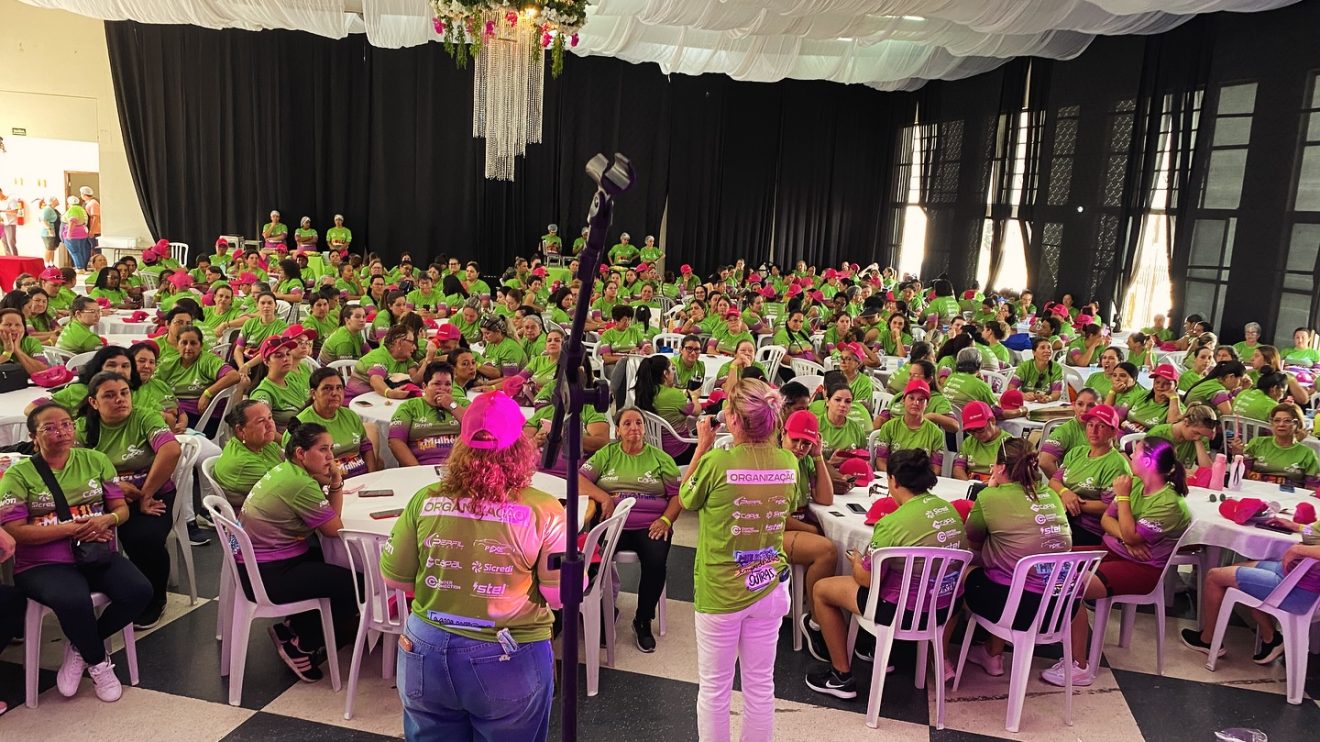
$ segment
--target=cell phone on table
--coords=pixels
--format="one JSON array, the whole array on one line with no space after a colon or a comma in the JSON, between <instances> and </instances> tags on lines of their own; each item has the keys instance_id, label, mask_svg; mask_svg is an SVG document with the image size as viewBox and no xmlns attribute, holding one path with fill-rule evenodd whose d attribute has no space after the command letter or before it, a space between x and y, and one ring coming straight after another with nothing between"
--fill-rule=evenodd
<instances>
[{"instance_id":1,"label":"cell phone on table","mask_svg":"<svg viewBox=\"0 0 1320 742\"><path fill-rule=\"evenodd\" d=\"M856 503L847 503L848 509L855 513L864 515L867 513L867 509L860 504Z\"/></svg>"},{"instance_id":2,"label":"cell phone on table","mask_svg":"<svg viewBox=\"0 0 1320 742\"><path fill-rule=\"evenodd\" d=\"M1277 523L1272 520L1268 520L1253 524L1258 528L1286 534L1291 534L1295 532L1293 530L1283 525Z\"/></svg>"},{"instance_id":3,"label":"cell phone on table","mask_svg":"<svg viewBox=\"0 0 1320 742\"><path fill-rule=\"evenodd\" d=\"M364 406L371 406L371 402L364 400L359 399L353 401L353 404Z\"/></svg>"},{"instance_id":4,"label":"cell phone on table","mask_svg":"<svg viewBox=\"0 0 1320 742\"><path fill-rule=\"evenodd\" d=\"M397 517L402 514L404 508L398 508L387 510L374 512L370 513L370 517L377 520Z\"/></svg>"},{"instance_id":5,"label":"cell phone on table","mask_svg":"<svg viewBox=\"0 0 1320 742\"><path fill-rule=\"evenodd\" d=\"M391 489L375 489L371 490L363 490L358 496L364 498L377 497L385 497L394 495L394 491Z\"/></svg>"},{"instance_id":6,"label":"cell phone on table","mask_svg":"<svg viewBox=\"0 0 1320 742\"><path fill-rule=\"evenodd\" d=\"M841 512L835 511L829 511L831 515L841 518L845 517L845 514Z\"/></svg>"},{"instance_id":7,"label":"cell phone on table","mask_svg":"<svg viewBox=\"0 0 1320 742\"><path fill-rule=\"evenodd\" d=\"M1279 488L1281 492L1288 493L1295 493L1295 488L1293 485L1286 483L1280 483Z\"/></svg>"}]
</instances>

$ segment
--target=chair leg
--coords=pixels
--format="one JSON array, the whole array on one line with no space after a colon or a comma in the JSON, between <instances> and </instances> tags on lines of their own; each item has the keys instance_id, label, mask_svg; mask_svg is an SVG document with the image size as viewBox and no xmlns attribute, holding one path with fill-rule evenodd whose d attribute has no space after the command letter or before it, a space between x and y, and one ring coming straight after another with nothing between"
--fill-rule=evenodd
<instances>
[{"instance_id":1,"label":"chair leg","mask_svg":"<svg viewBox=\"0 0 1320 742\"><path fill-rule=\"evenodd\" d=\"M332 690L338 691L341 687L341 679L338 658L338 648L334 630L333 616L329 599L321 599L319 602L323 635L325 639L327 656L331 677Z\"/></svg>"},{"instance_id":2,"label":"chair leg","mask_svg":"<svg viewBox=\"0 0 1320 742\"><path fill-rule=\"evenodd\" d=\"M928 642L924 641L917 641L917 653L914 683L914 687L918 689L924 689L926 685L926 673L928 657Z\"/></svg>"},{"instance_id":3,"label":"chair leg","mask_svg":"<svg viewBox=\"0 0 1320 742\"><path fill-rule=\"evenodd\" d=\"M800 565L794 565L792 569L792 591L791 595L792 605L791 615L793 624L792 628L793 646L795 652L801 651L803 645L802 626L802 617L804 610L804 591L805 569Z\"/></svg>"},{"instance_id":4,"label":"chair leg","mask_svg":"<svg viewBox=\"0 0 1320 742\"><path fill-rule=\"evenodd\" d=\"M880 709L893 641L891 632L881 629L885 636L875 636L876 643L871 686L869 695L866 724L869 728L877 728Z\"/></svg>"},{"instance_id":5,"label":"chair leg","mask_svg":"<svg viewBox=\"0 0 1320 742\"><path fill-rule=\"evenodd\" d=\"M966 661L977 623L973 615L969 613L962 644L956 669L953 688L954 692L958 692Z\"/></svg>"},{"instance_id":6,"label":"chair leg","mask_svg":"<svg viewBox=\"0 0 1320 742\"><path fill-rule=\"evenodd\" d=\"M941 629L930 643L934 657L936 684L936 704L937 730L942 730L944 725L945 688L944 667L945 660L942 637L942 626Z\"/></svg>"},{"instance_id":7,"label":"chair leg","mask_svg":"<svg viewBox=\"0 0 1320 742\"><path fill-rule=\"evenodd\" d=\"M131 622L123 628L122 632L125 654L128 666L131 686L139 686L139 667L137 653L135 628Z\"/></svg>"},{"instance_id":8,"label":"chair leg","mask_svg":"<svg viewBox=\"0 0 1320 742\"><path fill-rule=\"evenodd\" d=\"M658 618L659 632L661 636L667 635L667 582L663 589L659 600L658 613Z\"/></svg>"},{"instance_id":9,"label":"chair leg","mask_svg":"<svg viewBox=\"0 0 1320 742\"><path fill-rule=\"evenodd\" d=\"M1205 666L1209 671L1213 672L1226 630L1234 608L1238 602L1237 595L1241 594L1234 588L1230 588L1225 595L1216 623L1209 652Z\"/></svg>"},{"instance_id":10,"label":"chair leg","mask_svg":"<svg viewBox=\"0 0 1320 742\"><path fill-rule=\"evenodd\" d=\"M1154 605L1156 614L1155 618L1156 626L1156 654L1157 674L1163 676L1163 663L1164 647L1167 617L1166 616L1166 605L1163 599L1164 595L1160 592Z\"/></svg>"},{"instance_id":11,"label":"chair leg","mask_svg":"<svg viewBox=\"0 0 1320 742\"><path fill-rule=\"evenodd\" d=\"M388 680L394 678L396 667L397 648L398 644L397 635L387 633L382 636L382 679ZM400 633L402 633L402 627L400 627Z\"/></svg>"},{"instance_id":12,"label":"chair leg","mask_svg":"<svg viewBox=\"0 0 1320 742\"><path fill-rule=\"evenodd\" d=\"M851 658L854 652L856 640L860 630L857 615L853 614L850 618L846 644L846 649L847 657Z\"/></svg>"},{"instance_id":13,"label":"chair leg","mask_svg":"<svg viewBox=\"0 0 1320 742\"><path fill-rule=\"evenodd\" d=\"M1122 648L1129 647L1134 627L1136 616L1136 604L1122 604L1120 620L1120 632L1118 646Z\"/></svg>"},{"instance_id":14,"label":"chair leg","mask_svg":"<svg viewBox=\"0 0 1320 742\"><path fill-rule=\"evenodd\" d=\"M38 688L40 655L42 627L43 607L35 601L28 600L25 618L24 664L25 678L25 705L30 708L36 708L38 704Z\"/></svg>"},{"instance_id":15,"label":"chair leg","mask_svg":"<svg viewBox=\"0 0 1320 742\"><path fill-rule=\"evenodd\" d=\"M588 599L582 603L583 643L586 664L587 692L588 697L597 695L598 691L600 661L601 601ZM576 648L564 647L563 653L567 662L569 651L573 653L572 661L576 662ZM608 658L611 665L613 661L612 655Z\"/></svg>"},{"instance_id":16,"label":"chair leg","mask_svg":"<svg viewBox=\"0 0 1320 742\"><path fill-rule=\"evenodd\" d=\"M190 605L196 605L197 599L197 588L192 548L187 532L186 523L180 521L179 529L183 532L178 534L177 547L183 563L185 573L188 580Z\"/></svg>"},{"instance_id":17,"label":"chair leg","mask_svg":"<svg viewBox=\"0 0 1320 742\"><path fill-rule=\"evenodd\" d=\"M359 626L355 636L348 677L344 715L344 720L351 720L353 716L353 710L358 680L367 638L367 626L370 615L369 610L362 610L360 618Z\"/></svg>"},{"instance_id":18,"label":"chair leg","mask_svg":"<svg viewBox=\"0 0 1320 742\"><path fill-rule=\"evenodd\" d=\"M228 651L229 705L240 706L246 659L253 617L251 607L246 601L241 601L235 596L232 617L226 642ZM226 668L222 668L222 674Z\"/></svg>"},{"instance_id":19,"label":"chair leg","mask_svg":"<svg viewBox=\"0 0 1320 742\"><path fill-rule=\"evenodd\" d=\"M1015 733L1019 731L1021 717L1025 699L1026 690L1030 674L1035 645L1034 640L1014 643L1012 655L1012 664L1008 697L1008 706L1005 727L1007 731Z\"/></svg>"},{"instance_id":20,"label":"chair leg","mask_svg":"<svg viewBox=\"0 0 1320 742\"><path fill-rule=\"evenodd\" d=\"M1287 702L1293 705L1299 705L1304 695L1308 659L1310 624L1309 616L1300 617L1290 616L1280 622L1280 631L1284 632L1283 641L1285 651Z\"/></svg>"},{"instance_id":21,"label":"chair leg","mask_svg":"<svg viewBox=\"0 0 1320 742\"><path fill-rule=\"evenodd\" d=\"M1098 667L1103 651L1103 646L1107 631L1107 625L1113 604L1111 599L1106 598L1096 600L1091 639L1088 649L1088 667ZM1121 613L1126 606L1120 606Z\"/></svg>"}]
</instances>

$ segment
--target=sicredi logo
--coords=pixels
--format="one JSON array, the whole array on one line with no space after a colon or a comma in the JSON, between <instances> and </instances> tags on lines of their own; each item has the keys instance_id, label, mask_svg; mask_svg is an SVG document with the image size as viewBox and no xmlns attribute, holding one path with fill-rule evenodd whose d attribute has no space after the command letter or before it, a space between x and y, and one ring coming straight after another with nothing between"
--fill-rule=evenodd
<instances>
[{"instance_id":1,"label":"sicredi logo","mask_svg":"<svg viewBox=\"0 0 1320 742\"><path fill-rule=\"evenodd\" d=\"M732 469L726 473L726 483L738 485L771 485L796 484L797 469L775 470L754 470Z\"/></svg>"}]
</instances>

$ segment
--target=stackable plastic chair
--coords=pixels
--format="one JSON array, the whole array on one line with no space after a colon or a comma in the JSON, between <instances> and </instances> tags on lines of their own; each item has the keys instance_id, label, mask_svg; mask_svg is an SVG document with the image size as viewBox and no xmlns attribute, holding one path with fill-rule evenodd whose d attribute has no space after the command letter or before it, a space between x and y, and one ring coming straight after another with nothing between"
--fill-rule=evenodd
<instances>
[{"instance_id":1,"label":"stackable plastic chair","mask_svg":"<svg viewBox=\"0 0 1320 742\"><path fill-rule=\"evenodd\" d=\"M594 527L588 534L582 552L586 560L590 561L599 547L601 554L597 572L582 598L581 611L587 672L587 696L594 696L598 693L600 658L600 634L602 614L610 616L610 627L605 634L606 644L607 664L613 666L616 635L613 625L613 560L619 537L628 514L635 503L635 499L629 498L618 503L611 517Z\"/></svg>"},{"instance_id":2,"label":"stackable plastic chair","mask_svg":"<svg viewBox=\"0 0 1320 742\"><path fill-rule=\"evenodd\" d=\"M812 376L818 376L823 377L826 369L821 364L805 359L797 358L793 358L790 363L792 371L795 377ZM808 389L814 389L809 386ZM797 380L802 381L799 377Z\"/></svg>"},{"instance_id":3,"label":"stackable plastic chair","mask_svg":"<svg viewBox=\"0 0 1320 742\"><path fill-rule=\"evenodd\" d=\"M975 629L980 626L991 634L1013 644L1012 661L1005 730L1016 733L1019 728L1035 646L1062 643L1064 649L1065 703L1065 724L1072 725L1073 668L1071 620L1074 607L1080 600L1106 552L1100 550L1037 555L1020 560L1014 570L1009 597L999 618L994 620L970 612L954 682L953 690L958 690ZM1032 572L1047 574L1042 595L1055 597L1042 600L1029 629L1024 631L1014 630L1013 625L1025 588L1025 581Z\"/></svg>"},{"instance_id":4,"label":"stackable plastic chair","mask_svg":"<svg viewBox=\"0 0 1320 742\"><path fill-rule=\"evenodd\" d=\"M363 596L359 601L359 626L355 637L347 684L344 718L351 721L364 652L368 650L368 644L382 636L381 676L386 679L393 676L396 643L392 637L403 634L408 611L408 602L406 593L385 583L380 570L381 555L388 538L384 535L344 529L340 531L339 537L347 552L350 571L359 594Z\"/></svg>"},{"instance_id":5,"label":"stackable plastic chair","mask_svg":"<svg viewBox=\"0 0 1320 742\"><path fill-rule=\"evenodd\" d=\"M54 612L47 606L29 598L27 604L25 619L24 663L25 683L25 706L35 709L38 705L38 686L40 667L40 653L42 646L42 627L45 616ZM132 621L122 629L123 638L131 685L136 687L139 683L139 672L135 633ZM111 601L104 593L93 592L91 598L94 609L103 609L109 605ZM110 651L110 639L105 642L108 655Z\"/></svg>"},{"instance_id":6,"label":"stackable plastic chair","mask_svg":"<svg viewBox=\"0 0 1320 742\"><path fill-rule=\"evenodd\" d=\"M180 435L176 437L181 447L181 455L172 478L175 486L176 496L171 530L167 537L167 547L170 551L171 559L170 580L172 584L178 585L179 563L181 560L187 577L190 605L195 605L197 598L197 588L191 542L188 535L187 524L183 517L184 508L180 505L180 498L192 498L195 466L201 451L200 441L191 435ZM169 547L172 539L174 548Z\"/></svg>"}]
</instances>

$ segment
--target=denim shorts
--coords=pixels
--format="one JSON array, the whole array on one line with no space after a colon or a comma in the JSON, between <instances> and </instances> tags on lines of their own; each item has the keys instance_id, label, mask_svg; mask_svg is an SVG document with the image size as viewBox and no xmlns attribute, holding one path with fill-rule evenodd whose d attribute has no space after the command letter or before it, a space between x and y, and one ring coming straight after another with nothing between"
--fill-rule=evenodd
<instances>
[{"instance_id":1,"label":"denim shorts","mask_svg":"<svg viewBox=\"0 0 1320 742\"><path fill-rule=\"evenodd\" d=\"M1281 561L1265 560L1258 562L1255 567L1238 567L1236 571L1236 581L1240 590L1257 599L1264 599L1286 578ZM1283 610L1290 613L1299 614L1309 609L1317 596L1317 592L1294 588L1281 604Z\"/></svg>"}]
</instances>

